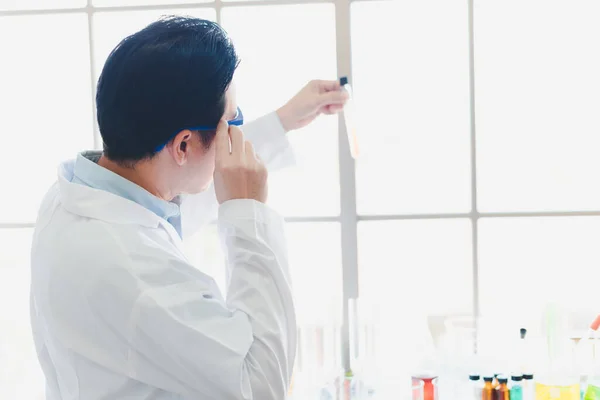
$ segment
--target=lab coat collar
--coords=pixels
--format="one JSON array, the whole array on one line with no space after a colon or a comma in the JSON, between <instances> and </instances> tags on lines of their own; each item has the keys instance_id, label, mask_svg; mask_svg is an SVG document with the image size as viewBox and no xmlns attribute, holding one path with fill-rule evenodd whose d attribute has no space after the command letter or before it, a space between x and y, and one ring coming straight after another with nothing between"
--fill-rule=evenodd
<instances>
[{"instance_id":1,"label":"lab coat collar","mask_svg":"<svg viewBox=\"0 0 600 400\"><path fill-rule=\"evenodd\" d=\"M112 193L126 199L128 199L140 205L153 212L160 217L166 219L180 216L180 208L177 202L164 200L152 194L143 188L127 179L99 165L98 162L102 155L102 151L86 151L77 156L73 172L74 176L71 182L80 184Z\"/></svg>"},{"instance_id":2,"label":"lab coat collar","mask_svg":"<svg viewBox=\"0 0 600 400\"><path fill-rule=\"evenodd\" d=\"M58 172L58 182L61 202L65 209L74 214L89 218L96 219L115 224L132 224L141 225L147 227L155 228L161 225L161 218L153 212L138 204L132 201L106 191L96 189L83 185L71 182L74 175L75 160L70 160L60 165Z\"/></svg>"}]
</instances>

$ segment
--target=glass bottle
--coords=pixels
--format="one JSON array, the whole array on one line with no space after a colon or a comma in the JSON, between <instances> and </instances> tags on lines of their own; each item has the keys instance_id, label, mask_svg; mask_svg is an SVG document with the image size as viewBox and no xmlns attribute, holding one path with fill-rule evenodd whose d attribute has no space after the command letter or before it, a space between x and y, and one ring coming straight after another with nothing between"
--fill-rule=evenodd
<instances>
[{"instance_id":1,"label":"glass bottle","mask_svg":"<svg viewBox=\"0 0 600 400\"><path fill-rule=\"evenodd\" d=\"M498 379L498 385L495 390L495 400L510 400L509 390L508 385L508 378L500 375L497 379Z\"/></svg>"},{"instance_id":2,"label":"glass bottle","mask_svg":"<svg viewBox=\"0 0 600 400\"><path fill-rule=\"evenodd\" d=\"M513 375L512 377L511 375L510 394L510 400L523 400L523 389L522 384L523 376L519 375Z\"/></svg>"},{"instance_id":3,"label":"glass bottle","mask_svg":"<svg viewBox=\"0 0 600 400\"><path fill-rule=\"evenodd\" d=\"M493 383L494 377L492 376L484 376L483 381L484 379L484 386L483 386L481 399L484 400L494 400L493 397Z\"/></svg>"}]
</instances>

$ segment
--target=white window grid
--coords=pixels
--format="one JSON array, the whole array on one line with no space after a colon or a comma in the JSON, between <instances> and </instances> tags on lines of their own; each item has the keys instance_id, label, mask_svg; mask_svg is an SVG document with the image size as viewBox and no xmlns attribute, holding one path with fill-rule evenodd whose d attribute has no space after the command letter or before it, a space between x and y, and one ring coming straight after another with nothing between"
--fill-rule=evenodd
<instances>
[{"instance_id":1,"label":"white window grid","mask_svg":"<svg viewBox=\"0 0 600 400\"><path fill-rule=\"evenodd\" d=\"M357 241L358 222L368 221L443 219L470 219L472 228L472 315L480 316L478 245L478 220L484 218L584 217L591 216L600 216L600 210L583 211L479 212L477 206L477 166L475 90L474 33L474 0L468 0L468 11L470 129L471 211L467 213L391 214L379 215L364 215L357 212L355 165L349 151L344 121L340 115L338 137L340 186L340 212L339 216L299 217L285 217L287 222L315 223L320 222L335 222L340 224L341 232L343 283L343 298L342 361L345 368L349 368L350 360L350 351L348 321L348 300L357 298L359 293ZM11 16L43 15L81 13L87 13L92 96L95 96L97 71L95 70L94 49L93 15L98 12L116 12L162 10L167 9L174 11L203 8L214 9L216 13L216 21L221 24L221 12L223 8L245 6L266 6L328 3L335 5L337 68L338 76L349 76L352 83L351 30L351 4L357 2L382 1L380 0L259 0L225 1L219 0L203 3L189 3L113 6L94 6L91 0L87 0L87 4L83 7L35 9L0 10L0 17ZM21 223L0 223L0 229L35 228L35 223L26 221ZM93 100L94 132L94 148L101 148L101 139L97 128L95 102Z\"/></svg>"}]
</instances>

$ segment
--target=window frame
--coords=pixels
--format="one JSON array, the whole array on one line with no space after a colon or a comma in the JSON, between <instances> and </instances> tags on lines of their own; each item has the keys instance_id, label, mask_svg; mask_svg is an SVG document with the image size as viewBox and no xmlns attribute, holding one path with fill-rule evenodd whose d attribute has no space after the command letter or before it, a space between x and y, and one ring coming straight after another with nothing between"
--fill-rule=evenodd
<instances>
[{"instance_id":1,"label":"window frame","mask_svg":"<svg viewBox=\"0 0 600 400\"><path fill-rule=\"evenodd\" d=\"M478 222L480 218L521 218L579 216L600 216L600 210L589 211L531 212L479 212L477 206L477 152L475 95L474 26L474 0L468 0L469 97L471 185L471 212L465 213L361 215L357 211L355 164L350 154L343 118L339 117L338 140L340 183L340 212L339 216L299 217L287 217L286 222L294 223L336 222L340 224L343 291L342 365L348 369L350 365L350 350L348 320L348 300L357 298L359 291L358 260L358 223L364 221L438 219L469 219L472 223L472 315L480 316L479 295L478 233ZM231 1L215 0L211 2L118 6L95 6L91 0L87 0L85 6L73 8L0 10L0 17L78 13L86 13L88 20L88 28L91 86L95 98L97 74L94 52L94 13L99 12L119 12L169 9L174 11L201 8L210 8L216 10L216 22L221 23L222 10L229 7L250 6L270 6L327 3L335 5L337 76L352 76L351 5L356 2L382 1L378 0L240 0ZM33 228L36 223L29 221L19 223L4 223L0 222L0 230L10 229ZM95 149L101 149L101 140L97 124L95 102L93 104L94 129L93 134Z\"/></svg>"}]
</instances>

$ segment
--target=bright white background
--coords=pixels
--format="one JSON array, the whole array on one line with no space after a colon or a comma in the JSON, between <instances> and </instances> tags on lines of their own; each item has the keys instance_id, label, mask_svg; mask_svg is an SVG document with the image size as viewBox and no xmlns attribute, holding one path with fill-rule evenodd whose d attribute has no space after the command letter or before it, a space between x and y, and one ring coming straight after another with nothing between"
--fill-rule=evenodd
<instances>
[{"instance_id":1,"label":"bright white background","mask_svg":"<svg viewBox=\"0 0 600 400\"><path fill-rule=\"evenodd\" d=\"M433 320L476 313L516 330L522 325L535 329L547 298L557 301L567 310L573 328L580 328L598 309L594 293L600 277L600 156L600 52L600 3L595 0L363 0L264 0L202 2L175 0L0 0L0 182L3 189L0 201L0 398L42 399L43 383L31 342L28 311L29 249L37 206L55 176L57 162L75 156L78 151L100 146L93 110L94 86L108 52L124 37L164 14L186 14L220 21L232 36L243 61L237 75L240 105L249 119L276 109L311 78L331 79L351 72L363 155L355 165L348 156L344 128L335 117L323 118L309 128L290 134L298 152L299 167L272 175L271 204L288 218L290 247L301 334L301 357L303 366L328 368L346 352L337 339L317 336L330 329L339 335L343 299L356 294L395 311L385 317L400 324L408 313ZM222 260L213 224L208 226L186 245L196 264L222 280ZM336 349L318 350L318 340L324 340Z\"/></svg>"}]
</instances>

